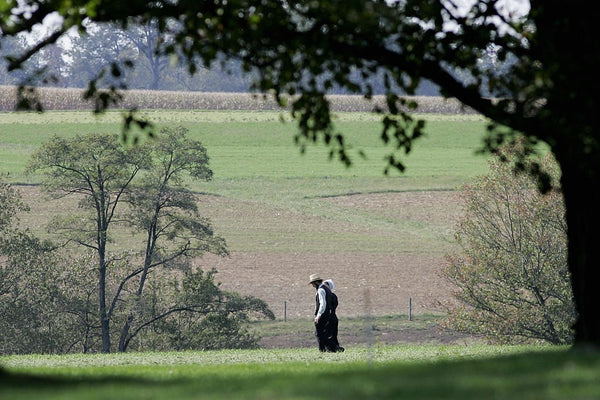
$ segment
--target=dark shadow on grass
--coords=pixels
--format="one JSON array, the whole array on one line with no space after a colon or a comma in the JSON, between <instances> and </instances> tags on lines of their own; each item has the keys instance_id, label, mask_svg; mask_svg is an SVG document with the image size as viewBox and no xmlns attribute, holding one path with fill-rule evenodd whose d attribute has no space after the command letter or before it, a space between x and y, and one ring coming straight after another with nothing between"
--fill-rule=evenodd
<instances>
[{"instance_id":1,"label":"dark shadow on grass","mask_svg":"<svg viewBox=\"0 0 600 400\"><path fill-rule=\"evenodd\" d=\"M74 384L78 384L84 382L89 383L101 381L108 381L143 382L147 382L147 380L142 378L110 377L87 378L75 378L59 376L18 373L10 372L3 368L0 368L0 387L3 388L11 387L16 388L30 388L33 386L40 388L46 386L66 386Z\"/></svg>"},{"instance_id":2,"label":"dark shadow on grass","mask_svg":"<svg viewBox=\"0 0 600 400\"><path fill-rule=\"evenodd\" d=\"M0 399L42 398L47 399L108 398L118 393L120 399L197 399L331 399L333 394L336 399L461 399L508 399L512 400L531 399L600 399L600 354L596 352L568 351L548 351L483 359L435 362L406 363L402 362L341 364L337 363L283 364L279 367L271 365L266 368L256 365L242 366L238 369L230 366L217 366L209 372L183 378L160 377L156 379L106 376L77 378L50 377L0 372Z\"/></svg>"},{"instance_id":3,"label":"dark shadow on grass","mask_svg":"<svg viewBox=\"0 0 600 400\"><path fill-rule=\"evenodd\" d=\"M386 190L381 190L365 191L359 192L353 191L344 193L325 195L304 196L303 199L322 199L342 197L346 197L358 195L390 194L406 193L423 192L454 192L454 189L439 189L435 188L429 189L423 189L415 188L417 189L412 189L396 190L392 189Z\"/></svg>"}]
</instances>

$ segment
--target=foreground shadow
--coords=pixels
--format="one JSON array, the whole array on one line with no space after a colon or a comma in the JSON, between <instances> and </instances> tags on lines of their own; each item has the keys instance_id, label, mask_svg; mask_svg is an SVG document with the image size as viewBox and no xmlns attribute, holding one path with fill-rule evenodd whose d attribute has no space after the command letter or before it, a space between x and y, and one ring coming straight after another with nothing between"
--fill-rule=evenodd
<instances>
[{"instance_id":1,"label":"foreground shadow","mask_svg":"<svg viewBox=\"0 0 600 400\"><path fill-rule=\"evenodd\" d=\"M248 365L203 367L200 373L190 372L188 367L183 373L174 365L172 373L151 374L144 375L143 371L134 377L107 375L44 376L13 373L0 369L0 399L244 399L461 399L508 399L512 400L529 399L600 399L600 354L596 352L564 351L552 351L473 360L413 363L390 362L386 363L331 363Z\"/></svg>"}]
</instances>

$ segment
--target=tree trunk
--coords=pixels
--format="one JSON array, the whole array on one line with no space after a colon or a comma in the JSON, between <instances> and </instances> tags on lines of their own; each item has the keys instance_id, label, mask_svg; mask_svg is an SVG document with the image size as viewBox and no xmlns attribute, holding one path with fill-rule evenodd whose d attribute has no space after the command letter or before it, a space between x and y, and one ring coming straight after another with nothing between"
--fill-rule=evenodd
<instances>
[{"instance_id":1,"label":"tree trunk","mask_svg":"<svg viewBox=\"0 0 600 400\"><path fill-rule=\"evenodd\" d=\"M107 270L106 253L106 223L103 222L100 226L103 228L99 229L98 238L98 251L99 273L99 281L98 285L99 293L99 306L101 330L102 348L103 353L110 353L110 316L107 309L106 300L106 274Z\"/></svg>"},{"instance_id":2,"label":"tree trunk","mask_svg":"<svg viewBox=\"0 0 600 400\"><path fill-rule=\"evenodd\" d=\"M157 90L159 89L160 79L160 72L158 68L158 66L153 66L152 69L152 79L153 79L151 84L150 87L151 90Z\"/></svg>"},{"instance_id":3,"label":"tree trunk","mask_svg":"<svg viewBox=\"0 0 600 400\"><path fill-rule=\"evenodd\" d=\"M600 220L600 187L597 176L600 154L565 155L563 149L556 152L562 171L562 186L566 209L566 218L568 230L568 263L571 274L571 280L578 317L574 325L575 333L575 346L600 346L600 319L598 315L598 286L600 282L600 242L599 238Z\"/></svg>"},{"instance_id":4,"label":"tree trunk","mask_svg":"<svg viewBox=\"0 0 600 400\"><path fill-rule=\"evenodd\" d=\"M540 28L535 48L552 83L546 95L548 102L543 114L539 131L533 133L539 137L548 136L562 173L561 183L565 202L568 244L568 261L575 303L578 317L574 325L576 346L600 346L600 313L597 287L600 282L600 243L599 239L600 219L600 144L598 137L600 130L598 115L598 91L595 79L599 63L598 23L589 3L579 1L577 6L565 7L559 2L538 1L532 8L535 12L536 26Z\"/></svg>"},{"instance_id":5,"label":"tree trunk","mask_svg":"<svg viewBox=\"0 0 600 400\"><path fill-rule=\"evenodd\" d=\"M128 344L128 340L129 332L133 318L134 318L132 314L130 314L127 319L123 327L119 341L119 346L118 351L121 352L125 352L127 348Z\"/></svg>"},{"instance_id":6,"label":"tree trunk","mask_svg":"<svg viewBox=\"0 0 600 400\"><path fill-rule=\"evenodd\" d=\"M99 265L99 282L98 286L99 294L99 302L100 320L101 328L102 350L103 353L110 353L110 327L106 304L106 267L104 258L100 256Z\"/></svg>"}]
</instances>

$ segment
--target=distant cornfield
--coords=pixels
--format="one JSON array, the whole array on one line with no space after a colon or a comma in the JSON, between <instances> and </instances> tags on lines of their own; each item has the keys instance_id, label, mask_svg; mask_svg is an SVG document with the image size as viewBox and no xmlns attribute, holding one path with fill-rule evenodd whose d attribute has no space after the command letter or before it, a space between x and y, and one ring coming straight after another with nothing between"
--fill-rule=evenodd
<instances>
[{"instance_id":1,"label":"distant cornfield","mask_svg":"<svg viewBox=\"0 0 600 400\"><path fill-rule=\"evenodd\" d=\"M191 92L132 90L125 92L119 108L126 109L175 109L198 110L279 110L278 106L271 96L247 93ZM39 88L38 91L44 110L86 110L93 109L92 102L83 100L83 89L45 88ZM383 108L385 103L384 96L374 96L369 102L359 95L328 95L333 111L371 112L377 107ZM410 98L417 101L419 106L417 112L425 113L456 114L473 113L473 111L461 105L457 100L438 97L419 96ZM10 86L0 86L0 112L14 111L16 106L16 87Z\"/></svg>"}]
</instances>

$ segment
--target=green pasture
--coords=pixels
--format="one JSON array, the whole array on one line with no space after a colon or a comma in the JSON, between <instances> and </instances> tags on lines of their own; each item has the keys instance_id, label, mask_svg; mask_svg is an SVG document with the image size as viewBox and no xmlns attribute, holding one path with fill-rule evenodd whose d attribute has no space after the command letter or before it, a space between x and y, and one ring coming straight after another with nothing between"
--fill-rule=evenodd
<instances>
[{"instance_id":1,"label":"green pasture","mask_svg":"<svg viewBox=\"0 0 600 400\"><path fill-rule=\"evenodd\" d=\"M486 157L475 153L480 149L486 126L486 120L474 115L424 115L428 122L425 136L417 142L413 151L405 157L407 169L403 175L393 170L387 177L383 172L386 165L383 158L393 150L379 140L381 129L380 116L366 113L339 113L335 115L336 130L346 135L354 165L348 169L336 160L330 160L327 149L323 144L309 145L303 155L293 141L297 128L285 113L256 111L165 111L147 111L145 116L156 124L157 131L166 126L182 125L188 128L190 136L201 141L207 148L215 178L210 182L190 183L190 187L199 193L215 195L228 201L217 205L200 203L201 210L213 220L218 232L226 238L232 251L263 251L277 253L297 252L326 253L333 251L383 253L400 250L423 254L435 252L439 256L447 250L450 233L448 227L407 219L401 219L338 206L327 200L343 195L397 192L453 190L476 175L487 171ZM115 111L99 116L84 111L51 112L42 113L0 113L0 170L7 181L20 184L37 184L40 176L24 176L24 169L32 152L54 135L70 136L95 132L121 133L122 113ZM21 218L22 223L42 235L48 217L76 205L76 199L63 199L58 203L38 198L30 200L31 212ZM324 218L353 227L345 230L310 230L303 224L307 219ZM271 218L283 212L297 217L282 220ZM129 139L136 136L142 140L148 140L144 133L132 132ZM127 233L119 243L127 244L132 237ZM234 216L228 209L239 210ZM359 151L366 153L366 159L360 156Z\"/></svg>"},{"instance_id":2,"label":"green pasture","mask_svg":"<svg viewBox=\"0 0 600 400\"><path fill-rule=\"evenodd\" d=\"M315 349L248 350L225 351L78 355L53 356L49 355L5 356L0 358L5 371L0 371L0 399L6 399L163 399L349 399L435 399L478 400L482 399L557 400L597 399L600 395L600 360L595 353L580 352L561 347L481 346L418 346L402 345L352 348L343 353L321 354Z\"/></svg>"},{"instance_id":3,"label":"green pasture","mask_svg":"<svg viewBox=\"0 0 600 400\"><path fill-rule=\"evenodd\" d=\"M328 177L363 178L382 178L385 165L384 157L393 150L384 146L379 138L381 129L380 116L363 113L340 113L336 115L336 130L345 134L350 145L354 167L347 168L337 161L329 159L328 149L310 144L303 155L294 144L293 137L297 130L295 123L280 112L225 111L153 111L146 113L147 118L155 123L157 130L165 126L182 125L188 127L192 137L201 141L208 149L216 182L232 179L324 178ZM427 136L417 143L413 152L406 157L408 169L405 174L391 173L392 177L426 179L425 185L450 188L465 178L481 173L486 169L484 158L475 156L475 151L480 148L486 121L477 116L428 116ZM99 117L87 112L70 112L22 113L0 113L0 171L10 174L8 180L15 182L37 182L37 177L24 177L23 172L28 157L34 149L54 135L69 136L94 132L121 133L121 113L113 111ZM130 136L146 137L137 131ZM366 159L360 156L359 151L366 153Z\"/></svg>"}]
</instances>

